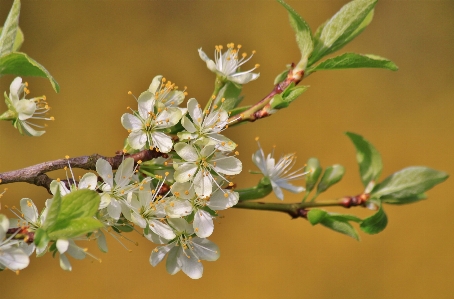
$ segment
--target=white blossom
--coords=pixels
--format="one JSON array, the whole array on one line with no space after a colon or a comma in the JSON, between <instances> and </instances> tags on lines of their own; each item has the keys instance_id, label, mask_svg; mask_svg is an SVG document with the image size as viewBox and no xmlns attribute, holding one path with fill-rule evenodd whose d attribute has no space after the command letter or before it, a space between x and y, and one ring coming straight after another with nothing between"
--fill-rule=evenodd
<instances>
[{"instance_id":1,"label":"white blossom","mask_svg":"<svg viewBox=\"0 0 454 299\"><path fill-rule=\"evenodd\" d=\"M38 125L30 122L35 119L42 120L54 120L54 117L46 117L46 113L51 109L47 103L45 96L26 99L25 97L29 92L26 83L22 83L22 77L17 77L11 82L9 97L5 96L5 101L10 111L5 112L0 118L12 120L14 126L18 129L21 134L32 136L40 136L46 132L43 130L36 130L32 127L38 128L42 128L45 126Z\"/></svg>"},{"instance_id":2,"label":"white blossom","mask_svg":"<svg viewBox=\"0 0 454 299\"><path fill-rule=\"evenodd\" d=\"M253 73L251 72L260 66L257 63L252 69L243 72L239 70L242 65L251 59L255 51L252 52L252 55L247 58L247 54L243 53L239 59L239 51L242 45L237 45L236 49L234 44L230 42L227 46L226 52L222 53L223 47L222 45L215 46L215 53L214 51L215 61L212 60L203 52L201 48L198 50L201 58L206 64L209 70L217 74L220 79L224 81L227 80L239 84L245 84L260 77L258 73Z\"/></svg>"},{"instance_id":3,"label":"white blossom","mask_svg":"<svg viewBox=\"0 0 454 299\"><path fill-rule=\"evenodd\" d=\"M167 254L166 269L169 274L175 274L181 270L192 279L198 279L202 277L203 273L203 266L200 260L214 261L218 259L220 255L219 247L212 242L206 239L197 237L193 237L194 232L191 225L184 219L179 218L175 219L168 219L168 223L174 230L176 237L171 240L167 240L159 239L151 233L145 236L154 242L167 245L161 246L154 249L150 257L150 262L153 267L161 262Z\"/></svg>"},{"instance_id":4,"label":"white blossom","mask_svg":"<svg viewBox=\"0 0 454 299\"><path fill-rule=\"evenodd\" d=\"M23 241L13 239L14 235L7 237L6 234L10 226L9 219L4 215L0 214L0 269L4 269L7 268L13 271L21 270L25 268L29 265L29 257L19 246Z\"/></svg>"},{"instance_id":5,"label":"white blossom","mask_svg":"<svg viewBox=\"0 0 454 299\"><path fill-rule=\"evenodd\" d=\"M149 91L145 91L139 96L138 103L138 111L132 114L126 113L120 118L123 126L130 133L128 137L128 142L131 147L138 150L142 150L148 143L149 149L156 148L163 153L167 153L172 149L173 143L171 137L164 133L164 130L177 124L180 120L182 116L182 112L177 107L165 107L163 108L156 105L156 100L154 94Z\"/></svg>"},{"instance_id":6,"label":"white blossom","mask_svg":"<svg viewBox=\"0 0 454 299\"><path fill-rule=\"evenodd\" d=\"M188 111L192 121L184 115L181 122L186 131L180 132L177 134L181 141L192 140L199 141L203 145L213 144L218 149L225 151L231 151L235 149L237 145L228 138L220 134L228 125L228 113L221 108L215 109L208 113L208 111L202 111L201 107L195 98L190 98L187 103Z\"/></svg>"},{"instance_id":7,"label":"white blossom","mask_svg":"<svg viewBox=\"0 0 454 299\"><path fill-rule=\"evenodd\" d=\"M294 193L304 192L305 188L301 186L295 186L288 182L302 178L306 174L303 168L291 172L291 169L294 165L296 161L296 156L294 153L285 155L280 158L277 163L275 162L274 151L265 157L264 153L259 143L259 149L251 156L254 163L260 170L262 174L270 180L275 195L282 201L284 197L282 189L284 189Z\"/></svg>"},{"instance_id":8,"label":"white blossom","mask_svg":"<svg viewBox=\"0 0 454 299\"><path fill-rule=\"evenodd\" d=\"M214 145L206 145L200 151L196 146L181 142L176 144L174 148L176 152L182 160L175 159L173 164L175 169L174 178L176 182L183 183L189 181L193 183L196 194L201 197L207 197L213 192L213 184L218 185L212 173L213 172L227 182L229 181L221 175L235 175L240 173L242 169L242 164L240 160L232 156L228 156L223 153L216 150Z\"/></svg>"}]
</instances>

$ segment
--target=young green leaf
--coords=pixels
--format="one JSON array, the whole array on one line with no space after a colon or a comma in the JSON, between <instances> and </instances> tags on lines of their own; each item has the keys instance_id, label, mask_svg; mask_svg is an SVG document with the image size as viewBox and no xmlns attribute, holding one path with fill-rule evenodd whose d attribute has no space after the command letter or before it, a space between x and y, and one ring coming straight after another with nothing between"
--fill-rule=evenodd
<instances>
[{"instance_id":1,"label":"young green leaf","mask_svg":"<svg viewBox=\"0 0 454 299\"><path fill-rule=\"evenodd\" d=\"M346 132L346 135L350 138L354 145L356 149L356 157L359 167L361 179L364 186L367 187L371 181L376 181L379 177L381 173L382 169L382 161L381 157L379 153L373 145L366 140L361 136L357 134L350 132Z\"/></svg>"},{"instance_id":2,"label":"young green leaf","mask_svg":"<svg viewBox=\"0 0 454 299\"><path fill-rule=\"evenodd\" d=\"M44 222L41 228L46 231L48 228L53 226L57 222L58 218L61 208L62 199L60 191L60 188L57 188L57 192L55 193L51 203L48 209L48 212Z\"/></svg>"},{"instance_id":3,"label":"young green leaf","mask_svg":"<svg viewBox=\"0 0 454 299\"><path fill-rule=\"evenodd\" d=\"M400 198L386 197L386 196L381 198L381 202L383 203L399 205L414 203L419 201L427 199L427 196L423 193L421 194L420 194L408 197Z\"/></svg>"},{"instance_id":4,"label":"young green leaf","mask_svg":"<svg viewBox=\"0 0 454 299\"><path fill-rule=\"evenodd\" d=\"M371 193L371 198L380 198L384 197L389 198L410 198L420 194L430 189L434 186L446 180L450 176L446 173L422 166L413 166L401 170L389 176L379 184L374 187Z\"/></svg>"},{"instance_id":5,"label":"young green leaf","mask_svg":"<svg viewBox=\"0 0 454 299\"><path fill-rule=\"evenodd\" d=\"M340 11L335 14L329 21L325 23L321 29L317 31L317 37L313 53L309 60L308 65L311 65L317 61L322 57L341 48L359 34L369 24L372 19L373 14L372 10L376 4L377 0L353 0L342 7Z\"/></svg>"},{"instance_id":6,"label":"young green leaf","mask_svg":"<svg viewBox=\"0 0 454 299\"><path fill-rule=\"evenodd\" d=\"M311 225L315 225L321 222L325 217L328 213L325 211L320 209L314 208L312 209L310 209L307 214L307 218Z\"/></svg>"},{"instance_id":7,"label":"young green leaf","mask_svg":"<svg viewBox=\"0 0 454 299\"><path fill-rule=\"evenodd\" d=\"M322 171L322 167L321 167L318 159L313 157L309 158L306 164L306 168L305 168L308 173L305 177L306 183L306 192L308 193L312 191L316 184L320 176Z\"/></svg>"},{"instance_id":8,"label":"young green leaf","mask_svg":"<svg viewBox=\"0 0 454 299\"><path fill-rule=\"evenodd\" d=\"M100 221L94 218L90 217L83 217L81 218L74 219L67 221L60 221L48 230L48 235L50 239L55 240L62 238L63 239L68 239L76 237L93 231L104 226Z\"/></svg>"},{"instance_id":9,"label":"young green leaf","mask_svg":"<svg viewBox=\"0 0 454 299\"><path fill-rule=\"evenodd\" d=\"M21 5L19 0L15 0L4 24L3 29L0 35L0 57L1 57L10 53L13 51L14 45L16 38L19 20L20 9L20 5Z\"/></svg>"},{"instance_id":10,"label":"young green leaf","mask_svg":"<svg viewBox=\"0 0 454 299\"><path fill-rule=\"evenodd\" d=\"M274 84L277 84L283 81L287 78L289 71L289 66L286 70L281 73L277 75L274 81Z\"/></svg>"},{"instance_id":11,"label":"young green leaf","mask_svg":"<svg viewBox=\"0 0 454 299\"><path fill-rule=\"evenodd\" d=\"M47 77L49 80L54 90L58 93L60 88L57 82L45 68L40 64L30 57L24 53L19 52L15 52L4 56L0 58L0 76L4 75L9 74L20 76L30 76Z\"/></svg>"},{"instance_id":12,"label":"young green leaf","mask_svg":"<svg viewBox=\"0 0 454 299\"><path fill-rule=\"evenodd\" d=\"M311 30L309 26L306 22L295 10L282 0L278 0L279 3L284 6L284 8L288 11L289 15L289 21L291 26L295 32L296 36L296 41L301 53L302 57L308 58L311 54L313 50L313 46L312 35Z\"/></svg>"},{"instance_id":13,"label":"young green leaf","mask_svg":"<svg viewBox=\"0 0 454 299\"><path fill-rule=\"evenodd\" d=\"M214 102L218 107L222 107L225 111L229 111L235 108L240 104L244 97L240 96L242 88L242 85L235 84L229 81L222 88L219 92L218 98L219 100ZM225 99L223 103L221 103L220 99L221 99L223 98Z\"/></svg>"},{"instance_id":14,"label":"young green leaf","mask_svg":"<svg viewBox=\"0 0 454 299\"><path fill-rule=\"evenodd\" d=\"M379 56L368 54L365 55L353 53L345 53L341 55L336 57L330 58L326 60L314 67L312 67L306 72L309 73L316 71L325 70L333 70L355 68L381 68L390 70L395 71L399 68L391 61L386 59Z\"/></svg>"},{"instance_id":15,"label":"young green leaf","mask_svg":"<svg viewBox=\"0 0 454 299\"><path fill-rule=\"evenodd\" d=\"M348 222L346 221L341 221L334 218L328 217L326 217L319 223L326 227L337 232L344 234L353 238L358 241L360 239L358 234L354 227Z\"/></svg>"},{"instance_id":16,"label":"young green leaf","mask_svg":"<svg viewBox=\"0 0 454 299\"><path fill-rule=\"evenodd\" d=\"M387 217L384 211L380 202L378 201L373 201L375 204L379 206L379 210L373 215L363 220L361 224L360 225L360 229L369 234L376 234L384 230L387 225L388 222Z\"/></svg>"},{"instance_id":17,"label":"young green leaf","mask_svg":"<svg viewBox=\"0 0 454 299\"><path fill-rule=\"evenodd\" d=\"M336 164L326 168L326 169L317 187L317 194L321 193L327 190L328 188L337 183L341 180L345 172L345 168L342 165Z\"/></svg>"},{"instance_id":18,"label":"young green leaf","mask_svg":"<svg viewBox=\"0 0 454 299\"><path fill-rule=\"evenodd\" d=\"M18 26L17 30L15 40L13 45L12 52L18 51L22 45L24 40L24 35L21 29ZM3 27L0 27L0 37L1 35L2 30L3 32Z\"/></svg>"},{"instance_id":19,"label":"young green leaf","mask_svg":"<svg viewBox=\"0 0 454 299\"><path fill-rule=\"evenodd\" d=\"M291 102L295 100L303 93L308 89L308 86L296 86L291 88L284 98L285 101L290 104Z\"/></svg>"}]
</instances>

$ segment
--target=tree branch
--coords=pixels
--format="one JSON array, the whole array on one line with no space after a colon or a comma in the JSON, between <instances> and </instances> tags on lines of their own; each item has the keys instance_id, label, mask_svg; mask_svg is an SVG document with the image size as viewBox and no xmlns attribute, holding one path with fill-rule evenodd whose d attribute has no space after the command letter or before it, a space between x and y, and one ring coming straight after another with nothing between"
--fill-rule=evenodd
<instances>
[{"instance_id":1,"label":"tree branch","mask_svg":"<svg viewBox=\"0 0 454 299\"><path fill-rule=\"evenodd\" d=\"M79 168L89 170L95 170L97 160L101 158L107 160L114 170L117 169L124 159L124 157L129 157L133 158L136 164L139 160L146 161L159 157L167 158L169 155L153 150L144 150L134 154L123 156L123 152L119 153L112 157L107 157L97 154L66 159L59 159L38 164L21 169L2 173L0 173L0 185L18 182L25 182L46 188L50 193L50 183L54 180L45 173L55 170L62 169L68 166L68 162L73 168Z\"/></svg>"}]
</instances>

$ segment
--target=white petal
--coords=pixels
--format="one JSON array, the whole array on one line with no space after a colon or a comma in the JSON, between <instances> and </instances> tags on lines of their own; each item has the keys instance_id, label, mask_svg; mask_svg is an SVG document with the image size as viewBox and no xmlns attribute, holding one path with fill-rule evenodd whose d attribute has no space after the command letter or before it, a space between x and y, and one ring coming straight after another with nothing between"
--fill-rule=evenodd
<instances>
[{"instance_id":1,"label":"white petal","mask_svg":"<svg viewBox=\"0 0 454 299\"><path fill-rule=\"evenodd\" d=\"M191 133L195 133L197 130L193 123L185 116L182 119L181 123L182 125L185 129L186 130Z\"/></svg>"},{"instance_id":2,"label":"white petal","mask_svg":"<svg viewBox=\"0 0 454 299\"><path fill-rule=\"evenodd\" d=\"M212 192L212 184L210 176L210 174L204 175L202 170L198 171L194 178L193 182L194 186L194 189L197 195L201 197L205 197L209 196Z\"/></svg>"},{"instance_id":3,"label":"white petal","mask_svg":"<svg viewBox=\"0 0 454 299\"><path fill-rule=\"evenodd\" d=\"M195 193L193 189L192 187L191 189L191 183L189 182L182 183L176 182L171 187L171 191L176 197L185 199L189 199L193 198ZM185 193L187 192L188 194Z\"/></svg>"},{"instance_id":4,"label":"white petal","mask_svg":"<svg viewBox=\"0 0 454 299\"><path fill-rule=\"evenodd\" d=\"M233 190L225 190L219 189L211 195L210 199L207 204L212 210L223 210L231 207L237 204L239 199L239 194L236 192L231 191ZM225 197L225 195L226 194L229 196Z\"/></svg>"},{"instance_id":5,"label":"white petal","mask_svg":"<svg viewBox=\"0 0 454 299\"><path fill-rule=\"evenodd\" d=\"M237 144L228 138L220 134L214 133L210 133L212 134L207 134L207 137L211 139L217 149L228 152L234 150L237 146Z\"/></svg>"},{"instance_id":6,"label":"white petal","mask_svg":"<svg viewBox=\"0 0 454 299\"><path fill-rule=\"evenodd\" d=\"M38 211L32 200L28 198L24 198L20 200L21 211L23 215L24 218L27 222L36 223L36 222L38 218Z\"/></svg>"},{"instance_id":7,"label":"white petal","mask_svg":"<svg viewBox=\"0 0 454 299\"><path fill-rule=\"evenodd\" d=\"M154 243L159 244L166 244L170 241L167 239L163 238L152 231L150 229L149 232L147 235L144 235L146 238Z\"/></svg>"},{"instance_id":8,"label":"white petal","mask_svg":"<svg viewBox=\"0 0 454 299\"><path fill-rule=\"evenodd\" d=\"M205 61L205 62L210 60L210 59L205 53L202 49L201 47L199 50L198 48L199 55L202 60Z\"/></svg>"},{"instance_id":9,"label":"white petal","mask_svg":"<svg viewBox=\"0 0 454 299\"><path fill-rule=\"evenodd\" d=\"M181 165L175 170L174 177L175 181L182 183L186 182L193 179L194 175L197 171L198 168L195 163L185 163Z\"/></svg>"},{"instance_id":10,"label":"white petal","mask_svg":"<svg viewBox=\"0 0 454 299\"><path fill-rule=\"evenodd\" d=\"M146 220L141 216L134 213L132 213L131 216L131 221L135 224L142 228L145 228L147 224Z\"/></svg>"},{"instance_id":11,"label":"white petal","mask_svg":"<svg viewBox=\"0 0 454 299\"><path fill-rule=\"evenodd\" d=\"M289 183L284 182L280 182L276 184L280 185L278 186L289 191L293 193L299 193L304 191L305 189L304 187L300 186L295 186Z\"/></svg>"},{"instance_id":12,"label":"white petal","mask_svg":"<svg viewBox=\"0 0 454 299\"><path fill-rule=\"evenodd\" d=\"M178 258L180 255L181 249L182 251L181 246L179 247L173 247L170 251L167 258L166 263L166 269L169 274L173 275L179 272L181 268L181 266Z\"/></svg>"},{"instance_id":13,"label":"white petal","mask_svg":"<svg viewBox=\"0 0 454 299\"><path fill-rule=\"evenodd\" d=\"M19 118L20 120L24 120L28 119L33 116L36 110L36 103L30 100L24 99L17 101L15 107L16 110L19 114Z\"/></svg>"},{"instance_id":14,"label":"white petal","mask_svg":"<svg viewBox=\"0 0 454 299\"><path fill-rule=\"evenodd\" d=\"M280 187L273 181L271 179L271 183L273 190L274 194L275 192L276 197L277 197L281 200L283 200L284 196L282 191Z\"/></svg>"},{"instance_id":15,"label":"white petal","mask_svg":"<svg viewBox=\"0 0 454 299\"><path fill-rule=\"evenodd\" d=\"M56 246L60 254L66 252L69 246L69 241L64 239L58 239L56 243Z\"/></svg>"},{"instance_id":16,"label":"white petal","mask_svg":"<svg viewBox=\"0 0 454 299\"><path fill-rule=\"evenodd\" d=\"M180 233L185 232L188 234L193 234L193 230L192 225L189 224L185 219L181 218L171 218L173 219L168 219L168 223L174 228L174 230Z\"/></svg>"},{"instance_id":17,"label":"white petal","mask_svg":"<svg viewBox=\"0 0 454 299\"><path fill-rule=\"evenodd\" d=\"M124 128L128 130L134 130L132 131L141 130L143 126L143 125L142 121L136 116L128 113L124 113L121 118L121 122Z\"/></svg>"},{"instance_id":18,"label":"white petal","mask_svg":"<svg viewBox=\"0 0 454 299\"><path fill-rule=\"evenodd\" d=\"M203 120L203 114L202 109L198 106L201 106L199 104L195 98L190 98L192 99L189 99L187 104L188 110L189 115L190 115L195 126L200 128L201 124Z\"/></svg>"},{"instance_id":19,"label":"white petal","mask_svg":"<svg viewBox=\"0 0 454 299\"><path fill-rule=\"evenodd\" d=\"M162 221L156 220L152 220L150 221L149 222L149 226L152 231L164 238L170 240L176 237L176 236L171 227L167 224L160 222Z\"/></svg>"},{"instance_id":20,"label":"white petal","mask_svg":"<svg viewBox=\"0 0 454 299\"><path fill-rule=\"evenodd\" d=\"M12 247L4 249L0 248L0 264L5 266L11 270L13 271L25 269L29 264L29 256L25 253L19 248L13 247Z\"/></svg>"},{"instance_id":21,"label":"white petal","mask_svg":"<svg viewBox=\"0 0 454 299\"><path fill-rule=\"evenodd\" d=\"M157 147L158 148L160 152L167 153L171 151L173 144L171 137L161 132L156 132L156 131L151 134L153 146Z\"/></svg>"},{"instance_id":22,"label":"white petal","mask_svg":"<svg viewBox=\"0 0 454 299\"><path fill-rule=\"evenodd\" d=\"M111 165L105 160L101 158L97 160L96 165L96 170L97 172L101 177L104 181L106 183L110 186L112 187L113 185L113 174Z\"/></svg>"},{"instance_id":23,"label":"white petal","mask_svg":"<svg viewBox=\"0 0 454 299\"><path fill-rule=\"evenodd\" d=\"M22 82L22 78L20 77L16 77L12 82L10 85L10 96L12 101L18 101L19 99L19 93L21 89Z\"/></svg>"},{"instance_id":24,"label":"white petal","mask_svg":"<svg viewBox=\"0 0 454 299\"><path fill-rule=\"evenodd\" d=\"M237 74L233 76L228 76L228 80L235 83L240 84L245 84L249 82L257 79L260 75L259 73L245 73L241 74Z\"/></svg>"},{"instance_id":25,"label":"white petal","mask_svg":"<svg viewBox=\"0 0 454 299\"><path fill-rule=\"evenodd\" d=\"M181 263L181 267L184 273L193 279L198 279L202 277L203 271L203 266L201 262L191 249L186 249L188 250L181 250L185 252L183 254L183 252L179 255L179 259Z\"/></svg>"},{"instance_id":26,"label":"white petal","mask_svg":"<svg viewBox=\"0 0 454 299\"><path fill-rule=\"evenodd\" d=\"M127 185L131 180L131 177L133 173L134 169L134 159L132 158L125 158L118 168L115 174L115 182L118 186L123 187Z\"/></svg>"},{"instance_id":27,"label":"white petal","mask_svg":"<svg viewBox=\"0 0 454 299\"><path fill-rule=\"evenodd\" d=\"M65 256L67 255L61 254L60 257L60 266L63 270L70 271L72 270L72 267L67 257Z\"/></svg>"},{"instance_id":28,"label":"white petal","mask_svg":"<svg viewBox=\"0 0 454 299\"><path fill-rule=\"evenodd\" d=\"M199 257L200 259L210 261L216 261L220 256L220 251L218 246L214 243L206 239L196 237L194 238L193 239L193 244L194 250Z\"/></svg>"},{"instance_id":29,"label":"white petal","mask_svg":"<svg viewBox=\"0 0 454 299\"><path fill-rule=\"evenodd\" d=\"M200 155L203 157L207 157L212 155L215 150L215 146L213 145L207 145L201 150Z\"/></svg>"},{"instance_id":30,"label":"white petal","mask_svg":"<svg viewBox=\"0 0 454 299\"><path fill-rule=\"evenodd\" d=\"M86 255L85 251L81 248L77 246L73 240L69 240L70 245L68 248L67 253L74 258L80 260L85 258L86 256Z\"/></svg>"},{"instance_id":31,"label":"white petal","mask_svg":"<svg viewBox=\"0 0 454 299\"><path fill-rule=\"evenodd\" d=\"M36 130L26 123L21 121L18 121L17 124L19 125L20 129L19 129L21 133L30 136L39 137L45 133L45 131L40 131Z\"/></svg>"},{"instance_id":32,"label":"white petal","mask_svg":"<svg viewBox=\"0 0 454 299\"><path fill-rule=\"evenodd\" d=\"M142 150L146 143L148 139L146 134L142 131L140 130L136 131L133 131L129 134L128 138L128 142L129 144L133 149Z\"/></svg>"},{"instance_id":33,"label":"white petal","mask_svg":"<svg viewBox=\"0 0 454 299\"><path fill-rule=\"evenodd\" d=\"M97 184L97 176L93 173L87 173L85 174L84 174L79 182L78 188L81 189L89 189L93 190L96 188Z\"/></svg>"},{"instance_id":34,"label":"white petal","mask_svg":"<svg viewBox=\"0 0 454 299\"><path fill-rule=\"evenodd\" d=\"M112 198L111 197L111 201L107 208L108 213L113 219L118 220L120 216L121 212L121 206L119 202L116 199Z\"/></svg>"},{"instance_id":35,"label":"white petal","mask_svg":"<svg viewBox=\"0 0 454 299\"><path fill-rule=\"evenodd\" d=\"M205 238L211 235L214 229L214 226L212 216L207 212L203 210L200 209L195 213L193 225L196 235L201 238Z\"/></svg>"},{"instance_id":36,"label":"white petal","mask_svg":"<svg viewBox=\"0 0 454 299\"><path fill-rule=\"evenodd\" d=\"M150 115L149 112L153 112L154 108L155 101L154 96L151 92L147 91L145 91L139 96L138 101L138 106L139 114L143 119L147 119Z\"/></svg>"},{"instance_id":37,"label":"white petal","mask_svg":"<svg viewBox=\"0 0 454 299\"><path fill-rule=\"evenodd\" d=\"M9 220L5 215L1 214L0 215L0 242L4 239L9 228Z\"/></svg>"},{"instance_id":38,"label":"white petal","mask_svg":"<svg viewBox=\"0 0 454 299\"><path fill-rule=\"evenodd\" d=\"M158 129L162 129L171 127L177 124L180 120L182 116L182 114L180 110L179 109L175 107L176 108L167 108L157 115L157 117L155 121L157 130Z\"/></svg>"},{"instance_id":39,"label":"white petal","mask_svg":"<svg viewBox=\"0 0 454 299\"><path fill-rule=\"evenodd\" d=\"M192 213L192 206L190 202L184 199L180 199L174 198L172 199L168 199L166 202L166 206L165 210L168 217L173 218L177 218L186 216Z\"/></svg>"},{"instance_id":40,"label":"white petal","mask_svg":"<svg viewBox=\"0 0 454 299\"><path fill-rule=\"evenodd\" d=\"M149 87L148 90L149 91L154 94L155 94L161 83L161 81L163 77L162 75L158 75L153 78L152 82Z\"/></svg>"},{"instance_id":41,"label":"white petal","mask_svg":"<svg viewBox=\"0 0 454 299\"><path fill-rule=\"evenodd\" d=\"M159 264L164 258L173 246L161 246L156 248L152 251L149 261L153 267Z\"/></svg>"},{"instance_id":42,"label":"white petal","mask_svg":"<svg viewBox=\"0 0 454 299\"><path fill-rule=\"evenodd\" d=\"M228 175L232 175L239 174L242 170L242 164L240 160L234 157L219 157L221 158L211 160L210 162L216 161L216 166L213 167L217 172Z\"/></svg>"},{"instance_id":43,"label":"white petal","mask_svg":"<svg viewBox=\"0 0 454 299\"><path fill-rule=\"evenodd\" d=\"M175 144L174 148L177 153L182 159L186 161L193 162L197 161L199 157L197 152L195 148L191 145L182 142L178 142L180 143Z\"/></svg>"},{"instance_id":44,"label":"white petal","mask_svg":"<svg viewBox=\"0 0 454 299\"><path fill-rule=\"evenodd\" d=\"M108 248L105 235L104 234L101 230L98 230L97 241L98 248L103 252L106 253L108 252Z\"/></svg>"},{"instance_id":45,"label":"white petal","mask_svg":"<svg viewBox=\"0 0 454 299\"><path fill-rule=\"evenodd\" d=\"M260 170L265 176L269 176L268 171L266 165L266 160L264 156L263 150L261 148L255 152L252 156L252 160L253 162Z\"/></svg>"}]
</instances>

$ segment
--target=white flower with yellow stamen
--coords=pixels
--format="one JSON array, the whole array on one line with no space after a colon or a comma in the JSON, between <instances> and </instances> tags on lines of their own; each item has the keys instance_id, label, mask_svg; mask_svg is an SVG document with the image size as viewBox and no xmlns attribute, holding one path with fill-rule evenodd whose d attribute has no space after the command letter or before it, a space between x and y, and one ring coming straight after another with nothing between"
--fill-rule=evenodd
<instances>
[{"instance_id":1,"label":"white flower with yellow stamen","mask_svg":"<svg viewBox=\"0 0 454 299\"><path fill-rule=\"evenodd\" d=\"M121 202L126 199L129 194L140 189L145 184L151 179L147 178L138 183L135 174L134 160L130 158L125 159L120 165L117 170L114 177L111 165L104 159L101 158L97 160L96 166L96 170L104 181L105 182L98 187L102 190L101 196L101 200L99 209L107 208L108 213L113 219L118 220L121 213Z\"/></svg>"},{"instance_id":2,"label":"white flower with yellow stamen","mask_svg":"<svg viewBox=\"0 0 454 299\"><path fill-rule=\"evenodd\" d=\"M213 175L214 174L222 178L226 182L230 182L221 175L235 175L240 173L242 169L242 164L240 160L232 156L228 156L223 153L216 150L214 145L206 145L200 150L197 146L180 142L175 145L174 149L178 155L182 160L175 159L173 165L175 170L174 177L175 181L182 183L189 181L193 183L195 192L198 196L203 198L211 195L213 191L213 184L219 186Z\"/></svg>"},{"instance_id":3,"label":"white flower with yellow stamen","mask_svg":"<svg viewBox=\"0 0 454 299\"><path fill-rule=\"evenodd\" d=\"M0 270L7 268L13 271L17 271L26 268L29 264L29 257L22 249L18 247L22 241L14 239L14 235L7 237L7 233L10 226L9 219L4 215L0 214Z\"/></svg>"},{"instance_id":4,"label":"white flower with yellow stamen","mask_svg":"<svg viewBox=\"0 0 454 299\"><path fill-rule=\"evenodd\" d=\"M177 124L180 120L182 116L182 112L176 107L165 107L163 108L156 104L156 100L154 94L149 91L145 91L139 96L138 103L138 111L134 111L133 114L125 113L121 118L121 122L124 127L130 133L128 137L128 142L131 147L138 150L142 150L148 143L149 149L156 148L161 152L168 153L172 148L173 142L170 136L166 135L163 131Z\"/></svg>"},{"instance_id":5,"label":"white flower with yellow stamen","mask_svg":"<svg viewBox=\"0 0 454 299\"><path fill-rule=\"evenodd\" d=\"M168 219L167 221L174 231L176 237L172 239L164 240L155 235L151 232L145 237L154 242L166 245L155 248L151 253L150 260L151 265L155 266L163 260L167 254L166 269L168 273L172 275L177 273L181 270L192 279L198 279L202 277L203 273L203 269L202 260L210 261L214 261L218 259L220 255L219 247L214 243L206 239L197 237L193 237L194 233L192 226L184 219L179 218L175 219Z\"/></svg>"},{"instance_id":6,"label":"white flower with yellow stamen","mask_svg":"<svg viewBox=\"0 0 454 299\"><path fill-rule=\"evenodd\" d=\"M167 194L161 195L160 191L164 181L162 181L158 184L157 188L152 190L146 185L143 189L132 195L132 199L122 202L122 211L125 218L142 228L146 228L148 226L151 231L163 238L168 239L172 239L176 237L171 227L164 221L166 218L164 203Z\"/></svg>"},{"instance_id":7,"label":"white flower with yellow stamen","mask_svg":"<svg viewBox=\"0 0 454 299\"><path fill-rule=\"evenodd\" d=\"M296 154L287 154L281 157L276 164L274 157L274 151L265 157L264 153L259 143L259 149L251 156L254 163L260 170L262 174L270 180L275 195L282 201L284 197L282 189L284 189L294 193L304 192L305 188L301 186L295 186L289 183L290 181L302 178L306 173L303 168L290 172L296 161ZM257 142L258 138L256 138Z\"/></svg>"},{"instance_id":8,"label":"white flower with yellow stamen","mask_svg":"<svg viewBox=\"0 0 454 299\"><path fill-rule=\"evenodd\" d=\"M174 86L176 85L170 81L166 80L162 75L158 75L153 78L152 82L149 87L148 91L154 94L156 101L156 105L161 108L170 107L177 107L181 111L183 116L186 112L186 108L180 108L178 107L183 101L186 95L187 95L186 88L182 91L178 90L178 86Z\"/></svg>"},{"instance_id":9,"label":"white flower with yellow stamen","mask_svg":"<svg viewBox=\"0 0 454 299\"><path fill-rule=\"evenodd\" d=\"M227 112L221 108L214 110L210 112L202 110L200 105L195 98L190 98L187 103L188 111L192 121L187 117L183 116L181 123L186 130L177 134L181 141L190 140L201 141L199 142L203 145L213 144L218 149L225 151L231 151L235 149L237 145L228 138L220 134L218 134L227 128L229 116Z\"/></svg>"},{"instance_id":10,"label":"white flower with yellow stamen","mask_svg":"<svg viewBox=\"0 0 454 299\"><path fill-rule=\"evenodd\" d=\"M233 43L231 43L227 45L227 50L222 54L223 46L221 45L215 46L215 61L211 60L202 50L201 47L198 51L201 59L205 61L208 68L218 76L223 81L230 81L242 85L258 78L260 74L256 73L251 72L260 66L257 64L250 70L242 72L239 69L243 64L250 60L255 53L255 51L252 52L252 55L247 58L247 54L243 53L239 59L239 51L242 45L238 45L236 49Z\"/></svg>"},{"instance_id":11,"label":"white flower with yellow stamen","mask_svg":"<svg viewBox=\"0 0 454 299\"><path fill-rule=\"evenodd\" d=\"M22 83L22 78L16 77L10 85L10 90L9 97L5 94L5 101L9 110L0 115L0 119L7 120L12 120L14 126L18 129L21 134L32 136L40 136L46 132L43 130L36 130L32 127L43 128L43 126L32 123L31 120L37 119L38 120L54 120L54 117L46 117L46 114L50 109L46 101L45 96L26 99L25 96L30 92L27 88L27 83Z\"/></svg>"}]
</instances>

